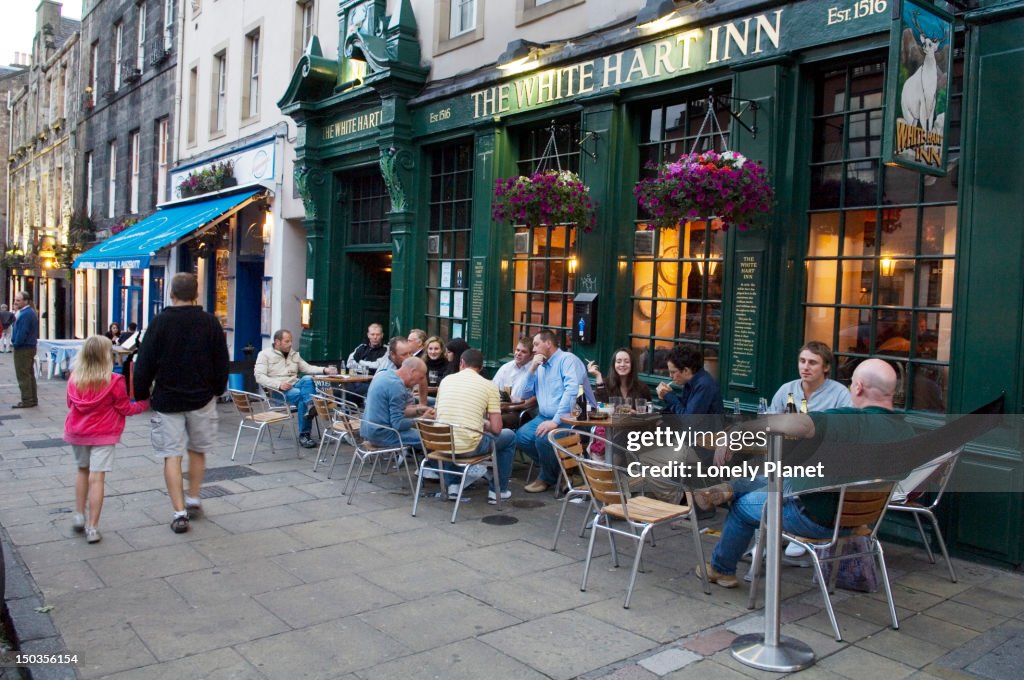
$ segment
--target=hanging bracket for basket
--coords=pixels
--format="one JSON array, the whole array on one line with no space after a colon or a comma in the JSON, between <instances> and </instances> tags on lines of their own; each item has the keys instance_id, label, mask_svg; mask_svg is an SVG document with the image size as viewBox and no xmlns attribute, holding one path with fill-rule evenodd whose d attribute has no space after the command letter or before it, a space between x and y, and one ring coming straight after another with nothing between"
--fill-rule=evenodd
<instances>
[{"instance_id":1,"label":"hanging bracket for basket","mask_svg":"<svg viewBox=\"0 0 1024 680\"><path fill-rule=\"evenodd\" d=\"M758 131L757 118L757 114L759 107L756 101L748 99L744 99L718 94L711 90L708 96L711 110L715 110L719 102L723 102L726 111L741 127L748 131L755 140ZM753 113L753 120L751 126L742 120L742 116L749 111ZM733 103L740 103L740 108L734 111L733 108Z\"/></svg>"},{"instance_id":2,"label":"hanging bracket for basket","mask_svg":"<svg viewBox=\"0 0 1024 680\"><path fill-rule=\"evenodd\" d=\"M588 156L594 161L598 161L596 143L600 138L599 133L592 131L587 131L577 143L580 150ZM595 143L595 147L592 152L583 146L587 141L592 139Z\"/></svg>"}]
</instances>

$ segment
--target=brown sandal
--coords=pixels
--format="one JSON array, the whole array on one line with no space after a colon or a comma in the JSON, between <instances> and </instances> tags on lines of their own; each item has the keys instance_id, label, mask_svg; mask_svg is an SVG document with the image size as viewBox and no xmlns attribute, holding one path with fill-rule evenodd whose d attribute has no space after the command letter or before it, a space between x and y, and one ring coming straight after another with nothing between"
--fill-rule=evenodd
<instances>
[{"instance_id":1,"label":"brown sandal","mask_svg":"<svg viewBox=\"0 0 1024 680\"><path fill-rule=\"evenodd\" d=\"M731 485L727 483L721 483L693 493L694 500L699 509L706 511L711 510L718 506L724 505L732 500L734 495Z\"/></svg>"}]
</instances>

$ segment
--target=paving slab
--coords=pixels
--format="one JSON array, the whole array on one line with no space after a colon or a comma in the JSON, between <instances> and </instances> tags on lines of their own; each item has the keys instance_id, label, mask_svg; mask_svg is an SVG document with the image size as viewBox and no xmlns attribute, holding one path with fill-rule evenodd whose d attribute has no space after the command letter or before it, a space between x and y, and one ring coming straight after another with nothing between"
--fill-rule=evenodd
<instances>
[{"instance_id":1,"label":"paving slab","mask_svg":"<svg viewBox=\"0 0 1024 680\"><path fill-rule=\"evenodd\" d=\"M245 598L298 585L302 581L267 559L254 559L245 562L196 570L169 576L164 579L172 587L192 606L199 606L209 603L219 602L228 607L237 598Z\"/></svg>"},{"instance_id":2,"label":"paving slab","mask_svg":"<svg viewBox=\"0 0 1024 680\"><path fill-rule=\"evenodd\" d=\"M479 680L483 678L501 678L505 680L542 680L547 676L507 656L478 640L470 638L397 659L359 671L358 676L364 680L392 680L396 678L418 678L444 680Z\"/></svg>"},{"instance_id":3,"label":"paving slab","mask_svg":"<svg viewBox=\"0 0 1024 680\"><path fill-rule=\"evenodd\" d=\"M354 574L347 574L340 577L278 589L255 596L256 600L276 616L293 628L303 628L328 621L390 606L402 602L401 598L374 584Z\"/></svg>"},{"instance_id":4,"label":"paving slab","mask_svg":"<svg viewBox=\"0 0 1024 680\"><path fill-rule=\"evenodd\" d=\"M187 678L201 678L205 680L260 680L265 677L243 657L231 648L223 648L190 656L169 662L152 664L105 676L105 680L181 680Z\"/></svg>"},{"instance_id":5,"label":"paving slab","mask_svg":"<svg viewBox=\"0 0 1024 680\"><path fill-rule=\"evenodd\" d=\"M564 612L510 627L481 636L481 640L520 662L556 679L569 679L657 646L655 642L613 625L598 621L591 621L582 626L579 618L570 612Z\"/></svg>"}]
</instances>

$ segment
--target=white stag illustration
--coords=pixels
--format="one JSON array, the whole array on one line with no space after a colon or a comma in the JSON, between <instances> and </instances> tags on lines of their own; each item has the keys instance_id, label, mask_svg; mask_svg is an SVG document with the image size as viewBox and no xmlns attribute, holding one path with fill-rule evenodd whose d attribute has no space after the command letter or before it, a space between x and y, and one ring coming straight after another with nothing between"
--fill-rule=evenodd
<instances>
[{"instance_id":1,"label":"white stag illustration","mask_svg":"<svg viewBox=\"0 0 1024 680\"><path fill-rule=\"evenodd\" d=\"M923 62L913 74L908 77L903 86L901 97L901 105L903 117L908 124L918 126L928 132L932 131L935 124L936 97L940 81L940 75L936 60L936 53L945 41L945 30L933 37L927 34L918 22L919 12L912 12L913 33L917 38L917 44L924 56Z\"/></svg>"}]
</instances>

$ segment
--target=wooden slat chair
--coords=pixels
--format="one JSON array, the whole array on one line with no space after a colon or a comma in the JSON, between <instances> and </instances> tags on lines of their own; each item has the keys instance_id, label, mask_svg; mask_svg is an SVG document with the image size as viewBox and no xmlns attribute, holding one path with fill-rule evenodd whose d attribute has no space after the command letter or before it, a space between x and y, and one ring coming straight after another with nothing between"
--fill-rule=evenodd
<instances>
[{"instance_id":1,"label":"wooden slat chair","mask_svg":"<svg viewBox=\"0 0 1024 680\"><path fill-rule=\"evenodd\" d=\"M638 542L623 607L628 608L640 565L644 546L647 538L655 527L686 517L691 523L698 559L703 563L703 550L696 514L696 506L691 502L687 505L679 505L662 501L642 495L632 495L638 490L642 492L642 486L631 485L629 475L625 467L574 456L597 509L589 542L580 591L585 591L597 532L603 531L608 533L614 565L618 567L618 557L615 536L625 537ZM572 432L564 429L556 429L549 435L553 440ZM581 443L589 444L588 439L598 436L580 431ZM612 524L613 520L626 524L626 529ZM710 587L705 579L705 592L710 593ZM687 501L692 498L687 494Z\"/></svg>"},{"instance_id":2,"label":"wooden slat chair","mask_svg":"<svg viewBox=\"0 0 1024 680\"><path fill-rule=\"evenodd\" d=\"M266 397L258 394L233 389L229 392L237 411L241 417L231 457L234 461L242 431L246 429L256 430L256 437L251 451L250 465L254 462L255 454L262 434L270 425L291 423L297 455L301 458L294 418L290 414L272 409ZM274 445L273 436L269 438L272 453L276 453Z\"/></svg>"},{"instance_id":3,"label":"wooden slat chair","mask_svg":"<svg viewBox=\"0 0 1024 680\"><path fill-rule=\"evenodd\" d=\"M351 504L357 489L366 461L373 460L367 482L371 483L378 464L382 460L386 461L382 469L388 469L390 460L397 458L404 462L406 453L409 446L403 443L399 432L393 428L377 423L373 424L380 429L392 432L399 441L396 446L379 447L361 438L359 431L361 421L342 411L336 411L335 416L346 434L357 442L343 485L343 495L348 495L347 504ZM331 478L336 461L338 448L336 448L327 477ZM412 489L411 472L406 464L406 474L410 489ZM359 464L355 477L351 476L357 460Z\"/></svg>"},{"instance_id":4,"label":"wooden slat chair","mask_svg":"<svg viewBox=\"0 0 1024 680\"><path fill-rule=\"evenodd\" d=\"M578 486L573 484L573 474L580 470L575 458L584 457L584 447L578 431L573 432L557 439L549 438L554 450L560 469L560 475L566 489L562 499L562 505L555 531L551 550L556 550L567 507L573 499L585 499L587 509L584 513L579 532L579 537L584 537L586 530L587 521L597 509L585 484Z\"/></svg>"},{"instance_id":5,"label":"wooden slat chair","mask_svg":"<svg viewBox=\"0 0 1024 680\"><path fill-rule=\"evenodd\" d=\"M459 429L482 435L481 431L451 423L421 419L416 422L425 455L420 464L412 511L412 516L416 516L417 508L424 477L424 470L430 462L437 467L439 475L445 474L458 476L460 480L450 522L455 523L457 514L466 482L468 470L471 465L485 465L490 467L495 481L495 489L500 491L496 449L493 438L489 452L477 455L456 454L454 450L455 431ZM450 500L447 488L441 475L442 497ZM501 510L501 495L499 491L496 495L496 509ZM443 463L450 463L455 470L443 470Z\"/></svg>"},{"instance_id":6,"label":"wooden slat chair","mask_svg":"<svg viewBox=\"0 0 1024 680\"><path fill-rule=\"evenodd\" d=\"M351 437L348 428L338 415L342 413L351 413L350 406L343 401L318 392L312 399L313 405L317 412L317 416L325 423L318 450L313 465L313 472L317 470L319 463L326 460L322 458L326 441L333 442L334 451L332 458L336 459L341 442L356 442L357 440ZM354 426L358 429L358 420L354 420Z\"/></svg>"},{"instance_id":7,"label":"wooden slat chair","mask_svg":"<svg viewBox=\"0 0 1024 680\"><path fill-rule=\"evenodd\" d=\"M782 530L782 537L803 547L810 556L836 640L843 641L830 597L842 561L866 555L873 556L880 570L882 583L887 598L893 630L899 628L898 621L881 544L876 537L896 483L868 481L815 490L806 493L817 493L823 491L839 492L838 511L831 538L817 539L798 536ZM748 608L755 608L763 547L766 543L764 515L762 515L760 534L755 551L752 569L752 582L748 604ZM845 542L853 536L867 536L871 548L869 552L843 554ZM823 573L822 562L832 563L832 568L827 584ZM829 551L831 557L821 557L818 550Z\"/></svg>"},{"instance_id":8,"label":"wooden slat chair","mask_svg":"<svg viewBox=\"0 0 1024 680\"><path fill-rule=\"evenodd\" d=\"M951 581L956 583L958 579L947 550L945 542L934 511L940 502L963 448L961 446L916 469L905 479L899 483L888 506L889 511L911 513L914 518L930 563L935 564L935 557L921 521L921 515L928 517L934 534L945 560ZM925 493L931 494L929 503L925 505L918 500Z\"/></svg>"}]
</instances>

